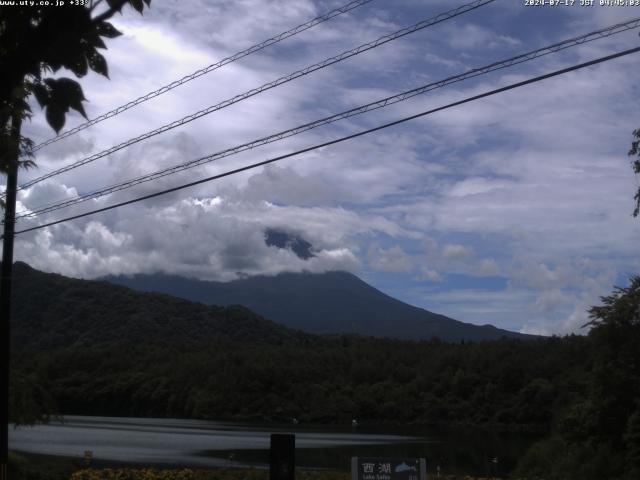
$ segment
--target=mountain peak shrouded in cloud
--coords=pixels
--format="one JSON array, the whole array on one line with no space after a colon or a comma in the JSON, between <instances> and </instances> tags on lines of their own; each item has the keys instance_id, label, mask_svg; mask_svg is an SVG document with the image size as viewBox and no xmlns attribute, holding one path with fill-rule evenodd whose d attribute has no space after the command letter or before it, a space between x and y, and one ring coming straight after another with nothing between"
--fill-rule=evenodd
<instances>
[{"instance_id":1,"label":"mountain peak shrouded in cloud","mask_svg":"<svg viewBox=\"0 0 640 480\"><path fill-rule=\"evenodd\" d=\"M281 230L272 228L267 228L265 231L265 242L267 246L274 246L278 248L291 250L301 259L306 260L315 256L312 252L312 245L303 238L301 236Z\"/></svg>"}]
</instances>

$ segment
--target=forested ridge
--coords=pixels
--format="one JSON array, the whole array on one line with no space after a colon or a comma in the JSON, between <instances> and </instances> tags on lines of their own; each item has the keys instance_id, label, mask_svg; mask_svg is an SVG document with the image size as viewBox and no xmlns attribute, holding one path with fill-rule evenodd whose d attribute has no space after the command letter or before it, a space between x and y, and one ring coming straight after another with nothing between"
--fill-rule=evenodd
<instances>
[{"instance_id":1,"label":"forested ridge","mask_svg":"<svg viewBox=\"0 0 640 480\"><path fill-rule=\"evenodd\" d=\"M283 327L260 316L241 306L218 307L205 305L160 294L142 293L104 282L80 280L38 271L23 263L16 263L12 307L12 340L14 349L35 351L73 347L124 344L130 345L151 344L165 344L187 346L203 346L215 341L241 341L264 342L302 341L313 337L307 334Z\"/></svg>"}]
</instances>

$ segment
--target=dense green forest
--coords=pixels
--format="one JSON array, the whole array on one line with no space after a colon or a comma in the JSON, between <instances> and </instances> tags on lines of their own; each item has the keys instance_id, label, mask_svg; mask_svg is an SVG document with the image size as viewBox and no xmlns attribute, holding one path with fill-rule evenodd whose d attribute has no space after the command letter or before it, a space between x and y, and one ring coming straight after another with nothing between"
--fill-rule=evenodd
<instances>
[{"instance_id":1,"label":"dense green forest","mask_svg":"<svg viewBox=\"0 0 640 480\"><path fill-rule=\"evenodd\" d=\"M173 346L169 344L132 345L125 344L90 347L73 347L42 352L25 352L14 357L23 374L46 380L48 389L62 414L87 414L285 421L295 418L303 422L348 423L355 417L361 422L426 423L499 425L509 428L547 430L556 412L584 394L586 370L584 364L593 361L583 355L589 340L579 337L523 343L505 340L482 344L448 344L437 341L414 343L376 339L343 337L280 345L225 342L197 348Z\"/></svg>"},{"instance_id":2,"label":"dense green forest","mask_svg":"<svg viewBox=\"0 0 640 480\"><path fill-rule=\"evenodd\" d=\"M314 336L282 327L239 307L218 308L192 303L162 295L141 293L100 282L88 282L22 269L22 287L16 288L12 399L13 419L24 422L38 420L43 413L178 417L225 420L291 421L347 424L355 417L361 424L374 423L441 425L467 425L534 432L541 438L522 459L516 473L531 478L577 479L640 478L640 278L635 278L629 288L616 291L591 310L592 328L589 335L527 340L507 339L474 343L448 343L435 339L417 342L350 336Z\"/></svg>"}]
</instances>

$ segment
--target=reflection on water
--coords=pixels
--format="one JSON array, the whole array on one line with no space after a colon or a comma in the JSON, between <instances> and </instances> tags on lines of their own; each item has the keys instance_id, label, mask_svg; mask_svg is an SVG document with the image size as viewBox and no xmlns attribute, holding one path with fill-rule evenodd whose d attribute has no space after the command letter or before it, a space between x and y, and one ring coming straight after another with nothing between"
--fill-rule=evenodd
<instances>
[{"instance_id":1,"label":"reflection on water","mask_svg":"<svg viewBox=\"0 0 640 480\"><path fill-rule=\"evenodd\" d=\"M307 425L264 425L201 421L195 420L86 417L68 416L63 423L58 422L32 427L21 427L10 430L10 449L23 452L81 458L85 450L92 450L95 460L126 462L141 464L164 464L200 467L228 466L231 452L234 466L267 466L270 433L296 433L296 465L305 468L326 468L348 470L352 456L425 457L430 472L439 464L443 473L470 473L483 474L498 471L507 472L532 440L522 436L491 435L485 432L469 430L454 432L430 431L415 429L367 426L347 427ZM493 458L498 458L498 465L492 462Z\"/></svg>"}]
</instances>

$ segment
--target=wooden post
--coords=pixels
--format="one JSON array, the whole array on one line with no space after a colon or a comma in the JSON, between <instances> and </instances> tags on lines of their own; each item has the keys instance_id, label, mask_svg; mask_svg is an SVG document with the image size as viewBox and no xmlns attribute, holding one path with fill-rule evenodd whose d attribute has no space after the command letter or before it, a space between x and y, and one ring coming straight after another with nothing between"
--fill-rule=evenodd
<instances>
[{"instance_id":1,"label":"wooden post","mask_svg":"<svg viewBox=\"0 0 640 480\"><path fill-rule=\"evenodd\" d=\"M270 442L270 480L295 480L295 434L271 434Z\"/></svg>"},{"instance_id":2,"label":"wooden post","mask_svg":"<svg viewBox=\"0 0 640 480\"><path fill-rule=\"evenodd\" d=\"M13 265L13 251L15 224L15 213L17 186L17 178L21 119L15 114L12 119L12 136L16 143L14 152L10 159L7 172L7 185L6 189L2 262L0 284L0 343L0 402L0 480L8 480L8 444L10 357L11 346L10 339L11 285Z\"/></svg>"}]
</instances>

